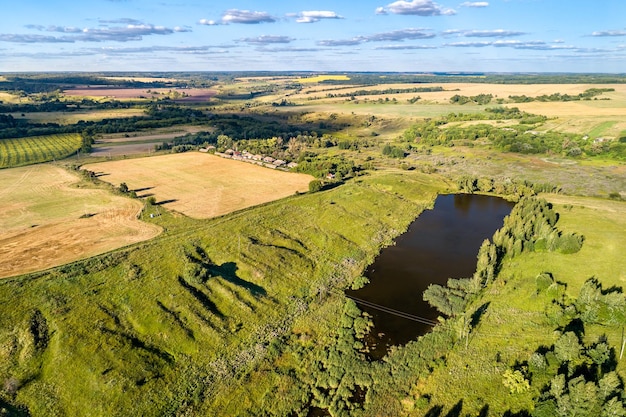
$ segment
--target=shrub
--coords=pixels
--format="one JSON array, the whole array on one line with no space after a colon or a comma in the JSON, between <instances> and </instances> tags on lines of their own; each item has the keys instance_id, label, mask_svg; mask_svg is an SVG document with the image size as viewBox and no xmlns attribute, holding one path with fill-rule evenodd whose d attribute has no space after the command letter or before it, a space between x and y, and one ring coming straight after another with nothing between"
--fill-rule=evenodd
<instances>
[{"instance_id":1,"label":"shrub","mask_svg":"<svg viewBox=\"0 0 626 417\"><path fill-rule=\"evenodd\" d=\"M319 180L312 180L309 184L309 192L313 193L316 192L320 191L322 188L322 182Z\"/></svg>"}]
</instances>

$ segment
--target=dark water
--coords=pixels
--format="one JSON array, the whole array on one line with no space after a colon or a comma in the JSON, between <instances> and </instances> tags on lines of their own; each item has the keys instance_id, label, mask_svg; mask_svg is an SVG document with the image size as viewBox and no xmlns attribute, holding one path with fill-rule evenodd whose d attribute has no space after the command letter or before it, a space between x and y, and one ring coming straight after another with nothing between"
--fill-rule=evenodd
<instances>
[{"instance_id":1,"label":"dark water","mask_svg":"<svg viewBox=\"0 0 626 417\"><path fill-rule=\"evenodd\" d=\"M422 300L423 293L430 283L445 284L449 278L460 278L471 277L475 270L478 251L483 241L490 238L503 224L503 218L510 213L514 204L500 198L480 195L438 195L433 210L424 211L410 226L407 232L397 238L394 245L384 249L365 272L371 283L356 291L346 291L347 295L435 321L439 313ZM357 303L360 308L373 316L374 328L368 338L372 358L380 358L386 354L389 346L402 345L430 331L431 326L383 312Z\"/></svg>"}]
</instances>

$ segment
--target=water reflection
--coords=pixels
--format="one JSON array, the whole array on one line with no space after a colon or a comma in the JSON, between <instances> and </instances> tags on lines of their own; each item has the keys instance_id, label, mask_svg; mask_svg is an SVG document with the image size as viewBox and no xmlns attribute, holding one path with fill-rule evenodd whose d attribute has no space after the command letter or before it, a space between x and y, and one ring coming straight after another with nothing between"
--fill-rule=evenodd
<instances>
[{"instance_id":1,"label":"water reflection","mask_svg":"<svg viewBox=\"0 0 626 417\"><path fill-rule=\"evenodd\" d=\"M365 273L371 283L359 290L345 292L350 296L435 321L439 313L422 300L422 292L432 283L445 284L448 278L461 278L471 276L475 269L478 250L484 239L489 238L502 224L503 218L510 213L513 204L497 197L478 195L459 194L455 195L442 195L437 198L434 209L422 213L410 226L407 232L397 238L394 245L384 249ZM404 344L429 331L431 326L377 310L360 304L362 309L372 315L375 327L369 336L368 342L374 349L371 356L377 358L383 357L389 346Z\"/></svg>"}]
</instances>

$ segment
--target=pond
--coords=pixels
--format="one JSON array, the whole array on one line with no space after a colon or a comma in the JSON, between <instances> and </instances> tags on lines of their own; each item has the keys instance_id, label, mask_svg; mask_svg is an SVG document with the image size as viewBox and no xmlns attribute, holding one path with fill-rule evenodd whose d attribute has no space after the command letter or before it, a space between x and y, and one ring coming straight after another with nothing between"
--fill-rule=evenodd
<instances>
[{"instance_id":1,"label":"pond","mask_svg":"<svg viewBox=\"0 0 626 417\"><path fill-rule=\"evenodd\" d=\"M373 317L374 327L367 339L371 358L381 359L392 345L402 345L430 331L433 324L426 324L437 319L439 313L422 299L422 293L432 283L445 285L449 278L462 278L471 277L475 271L478 251L483 241L491 238L494 232L502 226L504 217L509 214L514 204L498 197L466 194L438 195L433 210L424 211L409 227L407 231L396 239L394 245L383 249L364 274L371 282L357 291L349 290L345 293L356 300L359 307ZM407 318L381 311L391 309L407 314L412 318Z\"/></svg>"}]
</instances>

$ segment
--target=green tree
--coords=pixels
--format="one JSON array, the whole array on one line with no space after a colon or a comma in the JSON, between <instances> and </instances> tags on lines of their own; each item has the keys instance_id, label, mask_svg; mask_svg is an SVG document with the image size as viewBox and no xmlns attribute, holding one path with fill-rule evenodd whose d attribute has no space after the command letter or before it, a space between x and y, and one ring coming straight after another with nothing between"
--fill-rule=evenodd
<instances>
[{"instance_id":1,"label":"green tree","mask_svg":"<svg viewBox=\"0 0 626 417\"><path fill-rule=\"evenodd\" d=\"M316 192L320 191L322 188L322 182L319 180L312 180L309 184L309 192L313 193Z\"/></svg>"}]
</instances>

